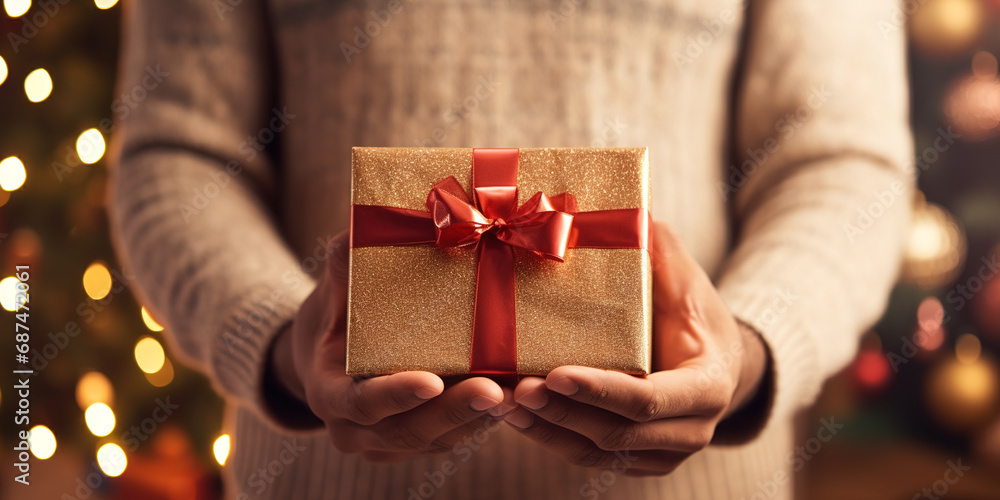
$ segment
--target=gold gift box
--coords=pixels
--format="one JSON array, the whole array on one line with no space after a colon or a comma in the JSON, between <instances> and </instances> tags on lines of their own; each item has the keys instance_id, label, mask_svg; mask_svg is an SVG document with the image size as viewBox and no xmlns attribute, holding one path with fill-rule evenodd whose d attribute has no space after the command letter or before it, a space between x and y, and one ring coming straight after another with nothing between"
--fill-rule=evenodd
<instances>
[{"instance_id":1,"label":"gold gift box","mask_svg":"<svg viewBox=\"0 0 1000 500\"><path fill-rule=\"evenodd\" d=\"M516 253L516 363L518 375L542 375L561 365L582 365L644 375L650 371L652 274L648 250L640 248L570 248L563 262L547 260L524 250ZM351 251L348 306L347 374L363 376L423 369L440 375L469 374L476 281L476 252L470 248L440 248L432 245L352 247ZM520 148L517 177L518 206L539 191L551 195L566 192L576 196L579 211L651 208L647 148ZM352 204L375 205L426 211L427 192L441 180L453 175L468 193L472 183L472 148L354 148L352 163Z\"/></svg>"}]
</instances>

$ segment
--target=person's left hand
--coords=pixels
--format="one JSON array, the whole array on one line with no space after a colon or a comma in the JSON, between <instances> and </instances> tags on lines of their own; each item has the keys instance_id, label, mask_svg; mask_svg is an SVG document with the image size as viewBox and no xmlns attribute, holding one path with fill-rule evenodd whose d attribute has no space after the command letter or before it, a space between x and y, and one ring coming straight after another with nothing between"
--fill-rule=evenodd
<instances>
[{"instance_id":1,"label":"person's left hand","mask_svg":"<svg viewBox=\"0 0 1000 500\"><path fill-rule=\"evenodd\" d=\"M544 378L526 377L516 387L514 397L520 407L505 416L506 422L523 434L577 466L609 468L630 475L662 475L673 471L683 460L710 443L718 423L754 396L767 364L767 352L757 334L737 322L700 266L688 255L668 226L654 224L651 253L654 277L653 364L654 372L643 379L614 371L567 365L555 369Z\"/></svg>"}]
</instances>

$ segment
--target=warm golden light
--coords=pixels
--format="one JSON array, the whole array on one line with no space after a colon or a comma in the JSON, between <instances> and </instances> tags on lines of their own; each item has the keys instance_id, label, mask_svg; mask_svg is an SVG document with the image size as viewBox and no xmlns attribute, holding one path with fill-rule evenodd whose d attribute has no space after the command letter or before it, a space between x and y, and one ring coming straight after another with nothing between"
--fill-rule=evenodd
<instances>
[{"instance_id":1,"label":"warm golden light","mask_svg":"<svg viewBox=\"0 0 1000 500\"><path fill-rule=\"evenodd\" d=\"M914 11L910 18L911 37L916 47L926 54L939 57L954 56L970 48L981 34L985 19L984 4L978 0L924 0Z\"/></svg>"},{"instance_id":2,"label":"warm golden light","mask_svg":"<svg viewBox=\"0 0 1000 500\"><path fill-rule=\"evenodd\" d=\"M150 384L156 387L164 387L174 380L174 371L173 366L169 359L165 358L161 369L153 373L144 373L144 375Z\"/></svg>"},{"instance_id":3,"label":"warm golden light","mask_svg":"<svg viewBox=\"0 0 1000 500\"><path fill-rule=\"evenodd\" d=\"M31 453L37 458L43 460L50 458L55 453L57 446L56 438L50 429L43 425L36 425L29 430L28 441Z\"/></svg>"},{"instance_id":4,"label":"warm golden light","mask_svg":"<svg viewBox=\"0 0 1000 500\"><path fill-rule=\"evenodd\" d=\"M108 295L112 287L113 280L111 275L106 266L100 262L94 262L85 271L83 277L83 283L84 289L88 296L95 300L101 299Z\"/></svg>"},{"instance_id":5,"label":"warm golden light","mask_svg":"<svg viewBox=\"0 0 1000 500\"><path fill-rule=\"evenodd\" d=\"M29 73L25 79L24 86L27 97L32 102L40 102L44 100L50 95L53 88L53 83L49 73L44 69L40 68Z\"/></svg>"},{"instance_id":6,"label":"warm golden light","mask_svg":"<svg viewBox=\"0 0 1000 500\"><path fill-rule=\"evenodd\" d=\"M979 360L982 350L979 338L971 334L963 334L957 339L955 351L957 359L961 362L967 364L972 364Z\"/></svg>"},{"instance_id":7,"label":"warm golden light","mask_svg":"<svg viewBox=\"0 0 1000 500\"><path fill-rule=\"evenodd\" d=\"M31 0L4 0L4 7L7 15L13 18L19 17L26 13L31 7Z\"/></svg>"},{"instance_id":8,"label":"warm golden light","mask_svg":"<svg viewBox=\"0 0 1000 500\"><path fill-rule=\"evenodd\" d=\"M221 465L225 465L230 449L230 436L227 434L223 434L216 439L213 445L213 449L216 460Z\"/></svg>"},{"instance_id":9,"label":"warm golden light","mask_svg":"<svg viewBox=\"0 0 1000 500\"><path fill-rule=\"evenodd\" d=\"M159 323L155 321L149 313L147 309L143 306L141 309L141 313L142 319L145 324L151 331L158 332L162 331L164 329Z\"/></svg>"},{"instance_id":10,"label":"warm golden light","mask_svg":"<svg viewBox=\"0 0 1000 500\"><path fill-rule=\"evenodd\" d=\"M95 5L100 9L104 10L109 9L118 3L118 0L95 0Z\"/></svg>"},{"instance_id":11,"label":"warm golden light","mask_svg":"<svg viewBox=\"0 0 1000 500\"><path fill-rule=\"evenodd\" d=\"M164 366L165 358L165 353L160 343L156 340L150 337L143 337L136 345L134 351L136 361L141 370L146 373L150 374L158 372Z\"/></svg>"},{"instance_id":12,"label":"warm golden light","mask_svg":"<svg viewBox=\"0 0 1000 500\"><path fill-rule=\"evenodd\" d=\"M0 161L0 189L7 191L14 191L20 188L24 183L26 179L26 171L22 162L16 157L11 156Z\"/></svg>"},{"instance_id":13,"label":"warm golden light","mask_svg":"<svg viewBox=\"0 0 1000 500\"><path fill-rule=\"evenodd\" d=\"M100 447L96 454L98 464L104 474L110 477L116 477L122 474L125 470L127 466L127 458L124 451L117 444L111 443L107 443Z\"/></svg>"},{"instance_id":14,"label":"warm golden light","mask_svg":"<svg viewBox=\"0 0 1000 500\"><path fill-rule=\"evenodd\" d=\"M20 282L14 277L7 277L0 280L0 304L5 310L13 312L17 306L16 296L17 294L17 286Z\"/></svg>"},{"instance_id":15,"label":"warm golden light","mask_svg":"<svg viewBox=\"0 0 1000 500\"><path fill-rule=\"evenodd\" d=\"M8 69L6 64L3 58L1 56L0 59L0 84L2 84L5 80L8 74Z\"/></svg>"},{"instance_id":16,"label":"warm golden light","mask_svg":"<svg viewBox=\"0 0 1000 500\"><path fill-rule=\"evenodd\" d=\"M100 437L107 436L114 428L116 423L114 414L110 407L103 403L94 403L87 408L85 412L85 421L90 431L96 436Z\"/></svg>"},{"instance_id":17,"label":"warm golden light","mask_svg":"<svg viewBox=\"0 0 1000 500\"><path fill-rule=\"evenodd\" d=\"M933 289L949 283L959 272L966 255L966 240L964 231L953 216L941 207L918 200L915 205L905 250L901 276L903 282L917 285L925 289Z\"/></svg>"},{"instance_id":18,"label":"warm golden light","mask_svg":"<svg viewBox=\"0 0 1000 500\"><path fill-rule=\"evenodd\" d=\"M114 390L108 378L100 372L92 371L81 377L76 386L76 400L80 409L85 409L96 403L102 403L108 405L113 404Z\"/></svg>"},{"instance_id":19,"label":"warm golden light","mask_svg":"<svg viewBox=\"0 0 1000 500\"><path fill-rule=\"evenodd\" d=\"M88 164L93 164L102 158L105 152L106 145L102 135L96 128L92 128L81 133L76 142L76 151L82 162Z\"/></svg>"}]
</instances>

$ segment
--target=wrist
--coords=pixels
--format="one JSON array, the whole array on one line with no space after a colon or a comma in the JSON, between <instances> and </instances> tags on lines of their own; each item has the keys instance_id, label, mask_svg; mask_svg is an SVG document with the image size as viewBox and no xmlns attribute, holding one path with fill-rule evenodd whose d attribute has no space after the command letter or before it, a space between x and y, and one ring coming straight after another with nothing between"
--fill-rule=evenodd
<instances>
[{"instance_id":1,"label":"wrist","mask_svg":"<svg viewBox=\"0 0 1000 500\"><path fill-rule=\"evenodd\" d=\"M741 355L739 357L741 361L732 403L726 414L728 416L738 411L754 399L760 390L764 376L767 370L769 356L768 351L761 336L751 327L741 322L737 321L742 347Z\"/></svg>"}]
</instances>

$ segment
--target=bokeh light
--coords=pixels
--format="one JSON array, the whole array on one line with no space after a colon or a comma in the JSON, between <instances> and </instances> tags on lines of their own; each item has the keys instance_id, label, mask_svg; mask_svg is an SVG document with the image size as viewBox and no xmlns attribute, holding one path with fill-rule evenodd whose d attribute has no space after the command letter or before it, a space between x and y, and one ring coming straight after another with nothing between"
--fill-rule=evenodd
<instances>
[{"instance_id":1,"label":"bokeh light","mask_svg":"<svg viewBox=\"0 0 1000 500\"><path fill-rule=\"evenodd\" d=\"M0 161L0 189L7 191L14 191L20 188L24 183L26 179L26 171L24 166L20 159L12 156Z\"/></svg>"},{"instance_id":2,"label":"bokeh light","mask_svg":"<svg viewBox=\"0 0 1000 500\"><path fill-rule=\"evenodd\" d=\"M105 141L101 133L95 128L91 128L80 134L76 142L76 152L83 163L88 164L93 164L102 158L105 152L106 146Z\"/></svg>"},{"instance_id":3,"label":"bokeh light","mask_svg":"<svg viewBox=\"0 0 1000 500\"><path fill-rule=\"evenodd\" d=\"M977 336L970 334L963 334L956 340L955 354L959 362L966 364L972 364L979 360L982 350L981 342Z\"/></svg>"},{"instance_id":4,"label":"bokeh light","mask_svg":"<svg viewBox=\"0 0 1000 500\"><path fill-rule=\"evenodd\" d=\"M30 452L37 458L43 460L50 458L55 453L57 446L57 442L53 432L47 427L43 425L36 425L29 430L28 440Z\"/></svg>"},{"instance_id":5,"label":"bokeh light","mask_svg":"<svg viewBox=\"0 0 1000 500\"><path fill-rule=\"evenodd\" d=\"M155 332L159 332L164 329L159 323L155 321L149 313L147 309L143 306L141 309L141 315L142 319L145 324L151 331Z\"/></svg>"},{"instance_id":6,"label":"bokeh light","mask_svg":"<svg viewBox=\"0 0 1000 500\"><path fill-rule=\"evenodd\" d=\"M40 68L33 71L26 76L24 84L25 92L28 98L32 102L40 102L44 100L50 95L53 88L53 83L49 73L44 69Z\"/></svg>"},{"instance_id":7,"label":"bokeh light","mask_svg":"<svg viewBox=\"0 0 1000 500\"><path fill-rule=\"evenodd\" d=\"M992 360L981 357L973 363L965 363L952 358L937 367L929 376L926 395L927 406L932 415L944 426L954 431L968 431L983 425L989 421L994 413L1000 389L1000 371Z\"/></svg>"},{"instance_id":8,"label":"bokeh light","mask_svg":"<svg viewBox=\"0 0 1000 500\"><path fill-rule=\"evenodd\" d=\"M113 280L111 275L106 266L101 262L93 262L85 271L83 277L83 283L84 289L88 296L95 300L101 299L108 295L112 287Z\"/></svg>"},{"instance_id":9,"label":"bokeh light","mask_svg":"<svg viewBox=\"0 0 1000 500\"><path fill-rule=\"evenodd\" d=\"M947 57L957 55L969 49L979 37L983 28L984 10L980 0L926 0L918 5L910 17L910 31L913 44L924 54L936 57Z\"/></svg>"},{"instance_id":10,"label":"bokeh light","mask_svg":"<svg viewBox=\"0 0 1000 500\"><path fill-rule=\"evenodd\" d=\"M146 336L139 340L135 346L134 353L136 361L140 369L144 372L150 374L158 372L163 366L165 361L165 353L160 343L151 337Z\"/></svg>"},{"instance_id":11,"label":"bokeh light","mask_svg":"<svg viewBox=\"0 0 1000 500\"><path fill-rule=\"evenodd\" d=\"M85 409L96 403L102 403L108 405L113 404L114 394L114 390L112 385L108 378L103 374L97 371L93 371L85 374L77 383L75 395L78 405L81 409Z\"/></svg>"},{"instance_id":12,"label":"bokeh light","mask_svg":"<svg viewBox=\"0 0 1000 500\"><path fill-rule=\"evenodd\" d=\"M213 450L215 458L220 465L225 465L230 449L230 436L227 434L223 434L216 439L213 445Z\"/></svg>"},{"instance_id":13,"label":"bokeh light","mask_svg":"<svg viewBox=\"0 0 1000 500\"><path fill-rule=\"evenodd\" d=\"M95 0L95 5L100 9L104 10L109 9L118 3L118 0Z\"/></svg>"},{"instance_id":14,"label":"bokeh light","mask_svg":"<svg viewBox=\"0 0 1000 500\"><path fill-rule=\"evenodd\" d=\"M941 207L918 200L914 209L905 249L901 275L901 280L906 283L914 284L926 289L932 289L943 286L952 281L960 271L966 255L966 241L964 231L958 224L954 217Z\"/></svg>"},{"instance_id":15,"label":"bokeh light","mask_svg":"<svg viewBox=\"0 0 1000 500\"><path fill-rule=\"evenodd\" d=\"M85 419L88 429L96 436L101 437L106 436L112 432L116 423L114 414L110 407L103 403L95 403L86 408L85 414Z\"/></svg>"},{"instance_id":16,"label":"bokeh light","mask_svg":"<svg viewBox=\"0 0 1000 500\"><path fill-rule=\"evenodd\" d=\"M973 55L971 64L972 72L976 77L985 78L996 77L998 70L998 61L994 55L985 51L980 51Z\"/></svg>"},{"instance_id":17,"label":"bokeh light","mask_svg":"<svg viewBox=\"0 0 1000 500\"><path fill-rule=\"evenodd\" d=\"M1 56L0 59L0 84L1 84L5 81L8 74L8 69L6 64L3 58Z\"/></svg>"},{"instance_id":18,"label":"bokeh light","mask_svg":"<svg viewBox=\"0 0 1000 500\"><path fill-rule=\"evenodd\" d=\"M17 286L20 281L16 278L11 276L0 280L0 304L5 310L13 312L17 306L16 295L17 297Z\"/></svg>"},{"instance_id":19,"label":"bokeh light","mask_svg":"<svg viewBox=\"0 0 1000 500\"><path fill-rule=\"evenodd\" d=\"M968 74L960 77L946 89L942 105L946 121L951 125L963 141L981 141L1000 135L1000 82L994 73L987 76ZM980 63L982 72L987 70L988 63ZM995 65L995 58L991 63Z\"/></svg>"},{"instance_id":20,"label":"bokeh light","mask_svg":"<svg viewBox=\"0 0 1000 500\"><path fill-rule=\"evenodd\" d=\"M163 366L157 371L153 373L143 373L150 384L156 387L163 387L172 382L175 374L173 366L169 359L164 358Z\"/></svg>"},{"instance_id":21,"label":"bokeh light","mask_svg":"<svg viewBox=\"0 0 1000 500\"><path fill-rule=\"evenodd\" d=\"M8 16L15 18L23 15L31 8L31 0L4 0L4 8Z\"/></svg>"},{"instance_id":22,"label":"bokeh light","mask_svg":"<svg viewBox=\"0 0 1000 500\"><path fill-rule=\"evenodd\" d=\"M122 474L127 468L127 458L124 451L121 447L113 443L107 443L100 447L96 454L97 462L101 470L109 477L116 477Z\"/></svg>"},{"instance_id":23,"label":"bokeh light","mask_svg":"<svg viewBox=\"0 0 1000 500\"><path fill-rule=\"evenodd\" d=\"M917 319L918 331L914 333L913 338L915 344L922 349L926 351L935 351L943 345L945 338L945 332L943 327L944 313L944 309L940 301L935 297L926 297L919 305L917 311Z\"/></svg>"},{"instance_id":24,"label":"bokeh light","mask_svg":"<svg viewBox=\"0 0 1000 500\"><path fill-rule=\"evenodd\" d=\"M860 352L855 361L854 366L855 378L860 386L866 389L873 390L880 389L884 387L888 381L890 368L889 363L885 355L879 350L867 350Z\"/></svg>"}]
</instances>

